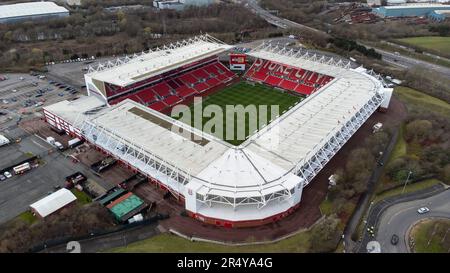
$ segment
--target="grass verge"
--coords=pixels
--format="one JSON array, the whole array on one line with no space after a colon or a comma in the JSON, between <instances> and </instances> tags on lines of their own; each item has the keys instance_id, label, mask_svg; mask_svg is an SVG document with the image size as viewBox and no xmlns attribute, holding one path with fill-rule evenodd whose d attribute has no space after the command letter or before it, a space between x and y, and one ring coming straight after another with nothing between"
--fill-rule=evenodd
<instances>
[{"instance_id":1,"label":"grass verge","mask_svg":"<svg viewBox=\"0 0 450 273\"><path fill-rule=\"evenodd\" d=\"M401 42L425 50L429 49L436 52L436 53L440 53L444 55L449 55L450 53L450 37L430 36L427 36L423 37L414 37L398 39Z\"/></svg>"},{"instance_id":2,"label":"grass verge","mask_svg":"<svg viewBox=\"0 0 450 273\"><path fill-rule=\"evenodd\" d=\"M250 253L258 253L267 252L271 253L282 252L300 252L302 253L307 252L310 246L309 237L309 232L305 231L291 237L272 244L267 244L243 246L228 246L203 242L192 242L178 236L164 233L145 240L133 243L125 247L116 248L108 251L108 252L121 253L193 253L210 252L231 253L243 252Z\"/></svg>"},{"instance_id":3,"label":"grass verge","mask_svg":"<svg viewBox=\"0 0 450 273\"><path fill-rule=\"evenodd\" d=\"M441 183L439 180L435 179L429 179L410 184L407 185L403 193L404 194L410 193L422 190L431 187L440 183ZM402 186L401 186L394 189L383 192L375 196L372 200L374 204L380 201L393 196L400 195L402 194L403 188Z\"/></svg>"},{"instance_id":4,"label":"grass verge","mask_svg":"<svg viewBox=\"0 0 450 273\"><path fill-rule=\"evenodd\" d=\"M414 240L414 252L423 253L448 253L450 250L450 219L431 219L429 220L425 220L415 225L411 231L410 235Z\"/></svg>"},{"instance_id":5,"label":"grass verge","mask_svg":"<svg viewBox=\"0 0 450 273\"><path fill-rule=\"evenodd\" d=\"M401 100L406 102L408 104L412 104L418 107L422 107L426 110L433 112L436 112L443 115L450 116L450 104L444 101L434 97L428 95L416 90L407 87L399 86L395 88L395 93L399 96Z\"/></svg>"},{"instance_id":6,"label":"grass verge","mask_svg":"<svg viewBox=\"0 0 450 273\"><path fill-rule=\"evenodd\" d=\"M84 205L92 202L92 199L85 193L74 188L71 191L76 197L79 203L79 204Z\"/></svg>"},{"instance_id":7,"label":"grass verge","mask_svg":"<svg viewBox=\"0 0 450 273\"><path fill-rule=\"evenodd\" d=\"M18 216L18 218L31 225L33 223L37 220L37 217L33 215L31 211L27 211L22 213Z\"/></svg>"}]
</instances>

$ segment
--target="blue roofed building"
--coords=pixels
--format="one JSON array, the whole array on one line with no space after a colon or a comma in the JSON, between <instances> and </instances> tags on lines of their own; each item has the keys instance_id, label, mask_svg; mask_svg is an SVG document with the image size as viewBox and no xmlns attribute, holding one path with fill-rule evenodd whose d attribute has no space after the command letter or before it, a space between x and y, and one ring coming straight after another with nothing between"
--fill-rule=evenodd
<instances>
[{"instance_id":1,"label":"blue roofed building","mask_svg":"<svg viewBox=\"0 0 450 273\"><path fill-rule=\"evenodd\" d=\"M371 9L376 14L381 17L392 17L421 16L428 16L435 11L450 11L450 5L434 4L414 4L410 5L386 6Z\"/></svg>"},{"instance_id":2,"label":"blue roofed building","mask_svg":"<svg viewBox=\"0 0 450 273\"><path fill-rule=\"evenodd\" d=\"M435 10L429 14L428 17L432 20L438 22L442 22L450 19L450 10Z\"/></svg>"}]
</instances>

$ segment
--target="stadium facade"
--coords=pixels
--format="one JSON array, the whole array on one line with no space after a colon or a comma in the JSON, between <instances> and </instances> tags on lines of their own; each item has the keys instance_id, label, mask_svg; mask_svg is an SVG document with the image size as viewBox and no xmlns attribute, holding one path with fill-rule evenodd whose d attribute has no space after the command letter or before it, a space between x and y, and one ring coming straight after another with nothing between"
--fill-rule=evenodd
<instances>
[{"instance_id":1,"label":"stadium facade","mask_svg":"<svg viewBox=\"0 0 450 273\"><path fill-rule=\"evenodd\" d=\"M219 62L218 56L233 48L208 35L204 35L92 68L85 76L88 95L73 101L63 101L43 108L45 119L49 124L84 139L105 153L113 156L134 170L147 176L149 181L170 192L183 203L190 216L203 222L228 227L254 226L275 221L293 212L300 204L303 189L339 150L371 115L377 109L388 106L392 89L385 88L380 78L363 68L351 68L350 63L345 61L264 43L247 54L255 60L244 76L247 81L265 84L306 98L259 130L237 147L165 115L177 104L191 102L195 96L206 96L238 81L238 77Z\"/></svg>"}]
</instances>

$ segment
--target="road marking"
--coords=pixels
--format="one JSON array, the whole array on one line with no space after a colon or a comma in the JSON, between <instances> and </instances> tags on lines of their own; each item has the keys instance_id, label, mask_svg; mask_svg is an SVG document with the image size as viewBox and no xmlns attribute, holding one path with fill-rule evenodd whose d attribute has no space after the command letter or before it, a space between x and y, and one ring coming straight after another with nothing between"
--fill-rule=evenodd
<instances>
[{"instance_id":1,"label":"road marking","mask_svg":"<svg viewBox=\"0 0 450 273\"><path fill-rule=\"evenodd\" d=\"M33 140L31 140L32 142L42 148L46 149L48 148L40 144Z\"/></svg>"},{"instance_id":2,"label":"road marking","mask_svg":"<svg viewBox=\"0 0 450 273\"><path fill-rule=\"evenodd\" d=\"M416 207L415 205L413 206L411 206L403 209L394 214L390 217L390 219L387 224L389 225L390 223L393 219L394 218L399 214Z\"/></svg>"}]
</instances>

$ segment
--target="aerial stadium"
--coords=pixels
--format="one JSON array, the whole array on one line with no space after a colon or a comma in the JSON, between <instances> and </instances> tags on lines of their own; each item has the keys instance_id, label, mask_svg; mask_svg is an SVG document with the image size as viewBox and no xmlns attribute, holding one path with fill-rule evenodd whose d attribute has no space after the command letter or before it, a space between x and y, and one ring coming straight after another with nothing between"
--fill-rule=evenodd
<instances>
[{"instance_id":1,"label":"aerial stadium","mask_svg":"<svg viewBox=\"0 0 450 273\"><path fill-rule=\"evenodd\" d=\"M302 191L358 129L376 110L388 108L392 89L386 88L380 77L362 67L352 68L349 61L313 54L304 49L295 50L264 42L239 59L250 62L250 67L238 75L220 61L219 57L232 51L233 47L206 34L92 67L85 76L88 95L72 101L64 101L44 107L45 120L52 126L84 139L102 151L116 158L132 169L148 177L149 182L167 190L183 204L188 215L202 222L227 227L242 227L260 225L276 221L292 213L301 203ZM265 123L258 124L256 131L246 129L245 139L229 140L202 130L203 120L199 127L171 117L172 110L179 105L193 106L199 96L203 99L202 103L219 105L236 104L278 105L281 113Z\"/></svg>"}]
</instances>

